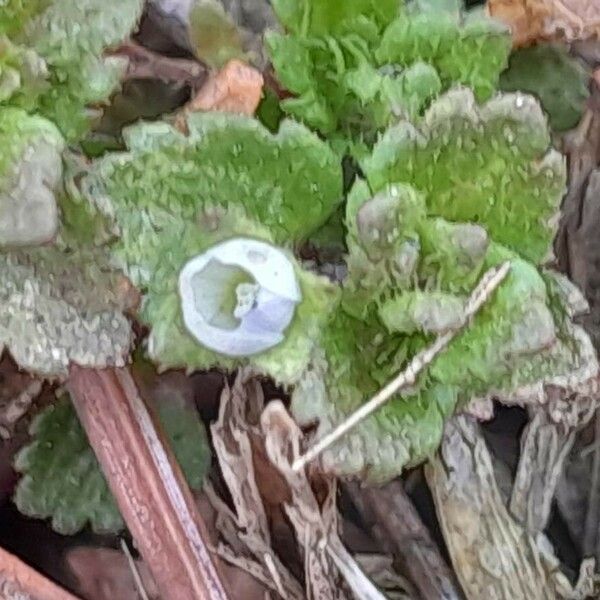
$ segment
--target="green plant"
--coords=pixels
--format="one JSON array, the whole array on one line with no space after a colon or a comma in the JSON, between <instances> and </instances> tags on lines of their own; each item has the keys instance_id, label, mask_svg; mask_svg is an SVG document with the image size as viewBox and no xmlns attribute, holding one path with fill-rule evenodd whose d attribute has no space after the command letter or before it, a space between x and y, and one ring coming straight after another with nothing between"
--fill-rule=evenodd
<instances>
[{"instance_id":1,"label":"green plant","mask_svg":"<svg viewBox=\"0 0 600 600\"><path fill-rule=\"evenodd\" d=\"M511 54L508 69L501 74L499 88L506 91L514 91L519 90L536 95L549 116L549 122L555 131L562 131L574 127L580 119L589 96L588 83L590 74L588 69L575 58L570 56L566 48L556 44L540 44L532 47L519 49Z\"/></svg>"},{"instance_id":2,"label":"green plant","mask_svg":"<svg viewBox=\"0 0 600 600\"><path fill-rule=\"evenodd\" d=\"M438 336L459 326L469 294L486 269L509 261L510 273L478 314L410 387L324 452L322 466L331 472L386 480L427 458L437 448L445 420L472 400L495 397L524 402L539 396L547 383L570 390L597 374L598 364L589 340L572 319L585 303L572 285L546 268L565 181L565 159L551 147L551 133L537 99L520 93L495 94L511 41L505 27L454 0L380 1L276 0L272 3L285 32L268 34L266 43L280 83L294 95L280 102L273 92L264 102L259 119L215 112L134 124L122 131L126 149L85 160L78 144L91 124L88 112L107 99L122 73L123 62L105 53L132 31L141 11L141 1L9 0L0 18L0 274L3 282L0 341L22 368L50 379L65 378L70 363L98 368L127 362L133 343L131 320L136 319L148 329L142 348L158 368L233 370L244 366L279 383L291 394L291 410L299 422L317 426L317 437L326 434L389 381ZM23 474L16 502L28 514L52 518L57 530L73 532L88 523L100 531L123 525L72 409L63 399L35 422L32 442L16 461ZM192 486L199 486L207 448L200 425L174 413L175 445ZM298 257L307 239L340 254L347 272L341 280L330 280ZM241 50L237 34L219 11L229 42L208 49L215 65ZM83 480L83 500L72 491Z\"/></svg>"},{"instance_id":3,"label":"green plant","mask_svg":"<svg viewBox=\"0 0 600 600\"><path fill-rule=\"evenodd\" d=\"M94 0L8 0L3 2L0 20L0 102L37 112L57 125L65 137L71 140L82 134L89 125L90 105L105 101L117 85L126 65L122 59L103 56L105 50L122 41L135 26L143 8L143 0L106 0L100 4Z\"/></svg>"},{"instance_id":4,"label":"green plant","mask_svg":"<svg viewBox=\"0 0 600 600\"><path fill-rule=\"evenodd\" d=\"M403 121L388 130L362 164L366 179L357 181L348 197L346 216L349 273L342 294L341 306L323 333L309 370L293 391L292 410L301 422L320 422L317 438L325 434L405 367L411 357L436 336L459 324L468 292L486 269L510 260L511 273L470 325L430 366L414 388L403 392L324 454L325 467L340 474L359 474L383 481L399 473L404 466L420 463L438 446L445 418L473 398L525 399L539 396L544 384L575 386L598 370L595 354L587 335L570 321L571 309L562 290L565 282L537 269L550 250L553 233L551 223L559 207L565 181L564 159L549 147L549 138L542 111L534 99L519 94L498 96L479 108L471 91L457 90L440 97L426 112L418 127Z\"/></svg>"},{"instance_id":5,"label":"green plant","mask_svg":"<svg viewBox=\"0 0 600 600\"><path fill-rule=\"evenodd\" d=\"M68 397L63 397L36 417L31 426L32 441L18 453L14 466L22 475L15 493L15 502L20 511L29 516L39 518L50 518L53 529L62 534L74 534L89 524L94 532L101 533L118 532L124 528L124 523L84 432ZM158 414L190 487L197 490L201 489L204 476L210 464L210 452L205 430L196 413L182 407L172 397L172 404L161 403Z\"/></svg>"},{"instance_id":6,"label":"green plant","mask_svg":"<svg viewBox=\"0 0 600 600\"><path fill-rule=\"evenodd\" d=\"M450 0L440 2L422 1L400 2L396 0L348 2L342 3L331 0L308 0L304 1L276 0L272 6L287 33L270 33L266 41L279 80L295 97L281 101L283 110L324 134L373 143L376 134L396 119L416 117L439 92L459 83L473 88L479 100L488 99L495 89L499 74L506 64L510 45L510 37L504 27L475 10L463 13L461 2Z\"/></svg>"}]
</instances>

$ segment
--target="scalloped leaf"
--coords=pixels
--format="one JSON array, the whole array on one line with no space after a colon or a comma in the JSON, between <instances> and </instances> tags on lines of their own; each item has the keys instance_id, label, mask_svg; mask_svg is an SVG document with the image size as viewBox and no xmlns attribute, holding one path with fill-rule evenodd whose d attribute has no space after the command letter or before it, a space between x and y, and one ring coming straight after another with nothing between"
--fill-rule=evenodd
<instances>
[{"instance_id":1,"label":"scalloped leaf","mask_svg":"<svg viewBox=\"0 0 600 600\"><path fill-rule=\"evenodd\" d=\"M88 105L104 101L117 85L125 67L124 60L102 56L106 49L123 41L135 27L142 11L144 0L106 0L100 3L95 0L34 0L26 2L22 0L9 0L3 3L0 32L22 48L29 62L16 71L20 74L20 85L6 101L27 108L35 106L40 113L56 124L68 139L74 139L86 130L89 124ZM36 65L37 77L24 77L32 64ZM40 76L46 70L45 86L40 86Z\"/></svg>"},{"instance_id":2,"label":"scalloped leaf","mask_svg":"<svg viewBox=\"0 0 600 600\"><path fill-rule=\"evenodd\" d=\"M90 219L78 218L88 208L90 213L101 212L105 219L105 227L99 238L107 240L111 231L117 235L110 248L113 258L145 294L140 316L151 328L148 344L148 355L163 367L207 368L218 365L225 369L247 363L283 383L291 383L299 378L309 359L314 342L338 299L337 289L326 280L302 270L290 253L301 289L302 299L281 343L248 359L235 360L212 351L200 344L185 328L178 282L181 270L188 261L217 243L233 237L251 237L271 243L289 246L304 239L335 211L342 197L342 174L340 162L328 145L300 124L284 120L277 135L270 134L258 121L247 117L215 113L188 115L188 137L165 123L141 124L124 132L130 152L111 155L96 162L80 182L82 198L73 197L69 213L71 227L89 229Z\"/></svg>"},{"instance_id":3,"label":"scalloped leaf","mask_svg":"<svg viewBox=\"0 0 600 600\"><path fill-rule=\"evenodd\" d=\"M459 6L454 10L425 2L408 3L405 8L402 2L374 2L370 0L340 3L333 0L283 0L274 2L274 8L280 20L288 30L288 34L272 33L266 36L266 44L279 81L295 96L281 101L283 110L323 133L362 139L371 144L377 132L399 117L413 118L441 91L458 83L473 86L479 99L487 99L495 89L499 75L505 66L510 48L510 34L504 26L488 18L480 11L469 11L463 15Z\"/></svg>"},{"instance_id":4,"label":"scalloped leaf","mask_svg":"<svg viewBox=\"0 0 600 600\"><path fill-rule=\"evenodd\" d=\"M99 368L124 365L129 353L132 337L131 325L122 312L132 307L133 300L128 282L109 268L104 255L94 251L82 250L66 253L51 246L0 254L0 277L3 283L0 293L0 345L8 349L20 367L49 377L66 375L69 363Z\"/></svg>"},{"instance_id":5,"label":"scalloped leaf","mask_svg":"<svg viewBox=\"0 0 600 600\"><path fill-rule=\"evenodd\" d=\"M387 26L376 52L376 58L379 64L399 64L404 65L422 61L435 67L446 90L453 85L460 84L471 87L479 101L488 99L496 89L499 75L505 68L511 45L510 35L505 25L488 17L482 9L473 9L462 14L460 10L441 10L436 3L421 2L414 5L409 5L407 11Z\"/></svg>"},{"instance_id":6,"label":"scalloped leaf","mask_svg":"<svg viewBox=\"0 0 600 600\"><path fill-rule=\"evenodd\" d=\"M471 324L433 363L420 378L414 389L407 389L346 435L341 441L325 452L322 462L325 468L339 475L361 475L375 481L384 481L397 475L407 466L418 464L436 450L446 420L458 404L463 405L475 397L496 397L511 402L535 402L542 398L544 385L553 385L572 391L598 374L598 364L592 344L581 328L572 324L558 286L540 275L535 267L502 246L491 243L470 267L476 273L507 260L511 261L511 272ZM404 369L409 359L431 342L434 336L455 325L462 312L466 285L457 286L434 254L428 254L427 244L417 245L419 253L409 279L397 276L395 259L404 242L401 234L391 241L388 253L372 262L372 271L384 278L374 276L368 280L349 263L349 278L341 304L347 311L339 311L322 333L320 348L314 352L310 367L293 390L292 411L301 423L319 423L316 438L324 435ZM464 225L435 219L437 235L449 245L455 245L457 253L464 251ZM368 308L351 315L346 308L361 305L369 290L372 296ZM429 218L424 223L425 231L430 227ZM463 236L452 235L457 229Z\"/></svg>"},{"instance_id":7,"label":"scalloped leaf","mask_svg":"<svg viewBox=\"0 0 600 600\"><path fill-rule=\"evenodd\" d=\"M28 516L43 519L50 518L53 530L65 535L75 534L89 524L95 533L116 533L124 529L124 523L84 431L68 398L64 397L41 413L32 423L30 430L33 441L20 451L15 460L15 467L22 475L15 492L14 500L20 512ZM157 414L172 444L175 455L191 488L197 490L201 489L204 477L210 465L210 450L205 429L197 414L177 404L161 403Z\"/></svg>"},{"instance_id":8,"label":"scalloped leaf","mask_svg":"<svg viewBox=\"0 0 600 600\"><path fill-rule=\"evenodd\" d=\"M494 240L514 250L526 259L538 264L548 257L555 230L556 218L565 188L566 174L564 157L550 148L550 136L545 117L538 102L532 97L516 93L499 95L481 107L477 106L472 92L464 88L449 92L435 102L425 114L419 127L403 122L388 129L374 148L372 155L363 161L362 165L371 189L377 191L390 182L405 182L424 193L429 213L452 221L477 223L483 225Z\"/></svg>"},{"instance_id":9,"label":"scalloped leaf","mask_svg":"<svg viewBox=\"0 0 600 600\"><path fill-rule=\"evenodd\" d=\"M338 158L326 143L297 122L283 121L277 134L272 134L257 121L249 117L214 112L189 114L187 118L188 136L184 135L165 123L140 124L127 129L124 133L130 152L110 155L96 162L82 184L86 196L116 222L128 260L135 261L135 255L143 251L137 239L147 231L151 232L178 222L193 222L206 206L242 206L247 213L271 231L275 242L286 244L301 241L326 221L342 200L342 173Z\"/></svg>"},{"instance_id":10,"label":"scalloped leaf","mask_svg":"<svg viewBox=\"0 0 600 600\"><path fill-rule=\"evenodd\" d=\"M300 423L319 423L316 438L326 434L406 367L408 361L438 335L459 323L467 296L485 270L510 260L511 272L469 325L426 370L412 389L406 389L323 454L324 467L340 475L361 475L380 481L399 475L403 468L424 460L437 448L446 417L474 398L499 398L509 402L536 402L543 398L544 386L553 385L572 392L598 375L598 360L589 338L571 319L582 308L572 285L538 270L537 266L553 237L545 220L558 211L565 174L561 156L549 150L549 137L540 107L531 99L516 95L501 96L476 110L472 93L459 89L438 100L425 115L420 130L403 123L390 129L363 164L368 181L358 180L349 194L346 208L348 276L344 284L341 308L324 330L309 369L293 390L292 409ZM512 203L515 196L525 209Z\"/></svg>"}]
</instances>

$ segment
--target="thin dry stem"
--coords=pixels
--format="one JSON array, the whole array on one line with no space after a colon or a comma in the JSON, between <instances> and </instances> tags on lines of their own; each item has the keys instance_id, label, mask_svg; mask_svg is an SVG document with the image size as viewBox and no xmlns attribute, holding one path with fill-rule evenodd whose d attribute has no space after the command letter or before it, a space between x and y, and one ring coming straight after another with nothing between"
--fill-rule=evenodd
<instances>
[{"instance_id":1,"label":"thin dry stem","mask_svg":"<svg viewBox=\"0 0 600 600\"><path fill-rule=\"evenodd\" d=\"M348 418L317 442L303 455L294 461L292 467L293 471L299 471L316 458L324 451L388 401L401 389L415 384L417 376L429 365L468 324L471 319L488 299L507 275L510 269L510 262L505 262L498 266L493 268L486 272L472 293L465 308L465 313L459 326L442 334L427 348L415 355L406 368L367 402L354 412Z\"/></svg>"},{"instance_id":2,"label":"thin dry stem","mask_svg":"<svg viewBox=\"0 0 600 600\"><path fill-rule=\"evenodd\" d=\"M125 540L121 538L120 543L123 552L128 562L128 565L132 575L137 590L142 600L149 600L149 597L146 591L141 577L130 550Z\"/></svg>"}]
</instances>

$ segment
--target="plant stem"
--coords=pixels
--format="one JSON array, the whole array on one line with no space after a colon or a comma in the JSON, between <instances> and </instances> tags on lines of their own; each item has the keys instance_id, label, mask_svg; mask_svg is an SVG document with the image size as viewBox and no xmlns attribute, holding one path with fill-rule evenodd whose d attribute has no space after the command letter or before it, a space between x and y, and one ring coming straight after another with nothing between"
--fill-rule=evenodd
<instances>
[{"instance_id":1,"label":"plant stem","mask_svg":"<svg viewBox=\"0 0 600 600\"><path fill-rule=\"evenodd\" d=\"M73 365L70 370L68 386L74 406L123 516L164 600L227 600L226 588L211 552L207 529L197 509L196 504L164 435L139 394L132 377L127 369L96 370Z\"/></svg>"},{"instance_id":2,"label":"plant stem","mask_svg":"<svg viewBox=\"0 0 600 600\"><path fill-rule=\"evenodd\" d=\"M57 585L11 554L0 548L0 598L7 600L13 599L38 600L80 600Z\"/></svg>"}]
</instances>

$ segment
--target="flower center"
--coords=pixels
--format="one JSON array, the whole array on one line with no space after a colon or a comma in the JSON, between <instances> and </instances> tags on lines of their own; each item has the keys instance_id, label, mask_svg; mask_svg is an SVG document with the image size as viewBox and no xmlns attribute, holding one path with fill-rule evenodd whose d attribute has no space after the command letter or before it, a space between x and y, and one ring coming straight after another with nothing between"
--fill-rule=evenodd
<instances>
[{"instance_id":1,"label":"flower center","mask_svg":"<svg viewBox=\"0 0 600 600\"><path fill-rule=\"evenodd\" d=\"M251 311L256 305L258 295L260 288L260 284L244 282L237 285L236 289L237 303L236 307L234 309L233 314L237 319L241 319Z\"/></svg>"}]
</instances>

